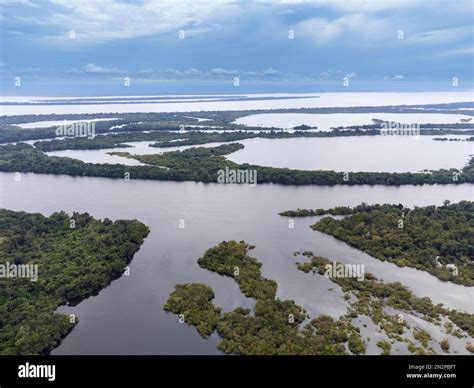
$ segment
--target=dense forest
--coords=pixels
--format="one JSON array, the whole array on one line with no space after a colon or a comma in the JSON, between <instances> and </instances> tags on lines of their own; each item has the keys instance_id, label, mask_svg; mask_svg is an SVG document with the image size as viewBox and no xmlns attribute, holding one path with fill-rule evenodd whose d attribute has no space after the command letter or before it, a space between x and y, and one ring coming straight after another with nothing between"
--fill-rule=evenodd
<instances>
[{"instance_id":1,"label":"dense forest","mask_svg":"<svg viewBox=\"0 0 474 388\"><path fill-rule=\"evenodd\" d=\"M448 200L443 206L416 207L412 209L405 208L401 205L379 205L373 206L361 205L349 212L345 210L340 212L348 215L342 219L336 219L326 216L311 227L315 230L329 234L356 248L361 250L378 259L392 262L400 266L408 266L426 271L442 280L474 287L474 202L466 201L450 205ZM294 213L285 212L285 215L292 214L304 214L303 210L299 210ZM319 211L306 211L311 215ZM334 210L328 210L328 214L334 214ZM457 269L449 268L454 264Z\"/></svg>"},{"instance_id":2,"label":"dense forest","mask_svg":"<svg viewBox=\"0 0 474 388\"><path fill-rule=\"evenodd\" d=\"M247 254L252 247L244 242L228 241L209 249L198 262L201 267L233 278L238 284L244 294L257 300L253 311L239 307L233 311L224 313L221 309L213 305L214 294L212 289L206 285L193 283L177 285L164 307L166 311L184 316L185 322L196 327L202 337L207 337L216 331L221 338L218 348L227 353L249 355L294 355L349 354L365 354L365 345L360 337L359 330L350 323L350 319L346 317L336 320L326 315L319 315L301 327L302 323L308 319L307 313L293 301L275 298L277 284L272 280L262 277L260 271L261 263Z\"/></svg>"},{"instance_id":3,"label":"dense forest","mask_svg":"<svg viewBox=\"0 0 474 388\"><path fill-rule=\"evenodd\" d=\"M125 268L141 245L148 233L148 228L137 220L127 221L121 220L113 222L109 219L97 220L86 214L73 213L70 217L65 212L55 213L48 217L37 214L31 214L0 209L0 266L22 265L37 266L37 279L1 276L0 281L0 355L21 355L48 354L71 331L79 318L56 313L57 307L67 304L75 304L88 297L96 294L113 280L121 276Z\"/></svg>"},{"instance_id":4,"label":"dense forest","mask_svg":"<svg viewBox=\"0 0 474 388\"><path fill-rule=\"evenodd\" d=\"M139 132L117 133L95 136L94 138L80 137L72 137L61 139L55 139L47 141L38 141L34 143L35 147L44 152L48 152L64 150L86 150L116 148L124 148L131 147L125 143L129 142L154 141L166 142L182 138L183 135L176 132L164 131L158 131L154 132Z\"/></svg>"}]
</instances>

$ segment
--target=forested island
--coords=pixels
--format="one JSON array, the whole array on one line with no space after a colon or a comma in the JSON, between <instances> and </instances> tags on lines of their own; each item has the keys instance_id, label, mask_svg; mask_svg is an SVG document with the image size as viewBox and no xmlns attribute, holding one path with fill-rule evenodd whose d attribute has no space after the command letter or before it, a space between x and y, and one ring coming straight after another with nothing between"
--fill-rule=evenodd
<instances>
[{"instance_id":1,"label":"forested island","mask_svg":"<svg viewBox=\"0 0 474 388\"><path fill-rule=\"evenodd\" d=\"M247 131L225 132L222 133L198 130L194 130L189 132L167 131L135 132L100 135L91 139L86 137L74 137L44 141L39 141L34 143L35 147L45 152L65 150L104 149L110 148L125 147L127 142L152 141L156 141L149 146L163 148L190 145L200 145L215 142L230 142L255 138L282 139L308 137L309 138L317 137L368 136L375 136L380 134L380 131L355 131L357 132L335 130L330 132L309 132L299 131L291 133L280 130L273 130L269 132L262 132L256 133Z\"/></svg>"},{"instance_id":2,"label":"forested island","mask_svg":"<svg viewBox=\"0 0 474 388\"><path fill-rule=\"evenodd\" d=\"M21 143L14 145L8 145L0 146L0 171L9 172L29 172L43 174L65 174L75 176L84 176L118 178L143 179L179 181L193 181L209 183L217 182L218 171L226 168L257 171L258 175L258 183L277 183L287 185L357 185L361 184L376 185L395 185L450 184L474 183L474 157L462 170L454 169L445 169L414 173L354 172L348 173L323 170L293 170L285 168L277 168L246 164L238 164L226 159L224 156L243 148L243 144L231 143L216 147L200 148L193 148L182 151L166 152L162 154L142 155L136 155L114 152L110 154L135 159L149 165L146 166L127 166L119 164L92 164L69 158L49 156L31 145Z\"/></svg>"},{"instance_id":3,"label":"forested island","mask_svg":"<svg viewBox=\"0 0 474 388\"><path fill-rule=\"evenodd\" d=\"M307 217L328 215L339 216L353 214L361 210L376 209L382 208L382 205L368 205L364 203L353 208L346 206L339 206L334 208L326 209L321 208L315 209L302 209L290 210L284 211L279 213L279 215L289 217Z\"/></svg>"},{"instance_id":4,"label":"forested island","mask_svg":"<svg viewBox=\"0 0 474 388\"><path fill-rule=\"evenodd\" d=\"M354 319L361 315L368 316L381 332L383 331L389 339L377 341L377 346L383 350L382 354L389 355L392 345L398 342L404 342L408 344L408 350L412 353L419 354L434 354L435 350L431 346L434 340L427 331L417 327L410 327L404 319L397 315L388 314L385 308L390 307L403 313L409 313L437 326L444 326L445 334L454 335L459 338L468 337L474 337L474 315L460 311L447 309L441 305L434 305L428 297L421 298L417 297L406 287L398 282L388 283L378 280L373 274L365 273L364 281L360 281L353 277L328 277L331 281L338 285L345 294L345 299L351 301L348 315ZM303 255L308 261L297 264L298 269L304 272L325 276L327 265L333 265L333 263L324 257L316 256L311 252L306 251L302 253L296 252L295 256ZM468 343L465 348L470 352L474 352L473 348ZM410 339L408 335L409 332L417 343ZM440 345L443 350L443 342L448 340L444 339Z\"/></svg>"},{"instance_id":5,"label":"forested island","mask_svg":"<svg viewBox=\"0 0 474 388\"><path fill-rule=\"evenodd\" d=\"M37 265L37 279L0 276L0 355L25 355L48 354L77 324L78 318L54 312L59 306L67 304L76 304L91 295L95 295L123 273L126 267L142 244L149 231L145 225L135 220L96 220L86 213L74 213L70 216L63 212L55 213L48 217L42 215L0 209L0 266Z\"/></svg>"},{"instance_id":6,"label":"forested island","mask_svg":"<svg viewBox=\"0 0 474 388\"><path fill-rule=\"evenodd\" d=\"M205 338L215 332L222 338L218 346L224 353L248 355L322 355L361 354L365 353L365 345L360 337L359 330L350 323L350 318L346 317L336 320L326 315L320 315L310 320L305 310L290 300L281 300L275 297L277 286L276 282L261 276L261 263L247 254L253 247L244 242L228 241L209 249L197 262L201 267L225 276L232 277L239 285L240 289L245 295L256 299L255 307L253 311L239 307L231 312L225 313L213 304L214 293L211 288L203 284L194 283L177 285L164 307L166 311L183 315L185 322L196 327L199 333ZM308 322L302 327L303 322Z\"/></svg>"},{"instance_id":7,"label":"forested island","mask_svg":"<svg viewBox=\"0 0 474 388\"><path fill-rule=\"evenodd\" d=\"M377 342L383 354L389 354L393 343L406 342L410 352L418 354L434 354L433 339L426 331L409 325L397 315L390 315L383 309L388 306L400 311L415 315L430 323L440 326L444 324L445 333L461 338L474 335L474 318L472 314L448 309L440 305L434 305L429 298L417 298L401 283L384 283L368 273L363 281L352 278L330 278L344 292L344 300L350 301L348 311L338 319L325 315L310 318L305 310L291 300L276 299L277 282L261 276L261 263L247 254L254 247L242 241L225 241L206 251L198 261L199 267L233 278L238 284L242 293L257 300L253 310L238 307L234 311L226 312L213 304L214 292L210 287L198 283L178 284L163 308L167 311L176 314L187 323L195 327L205 339L216 331L221 339L218 346L224 353L250 355L319 355L366 354L366 344L355 322L359 316L366 315L388 339ZM331 263L328 259L304 251L303 256L311 261L296 264L301 271L324 275L326 266ZM415 340L409 339L410 332Z\"/></svg>"},{"instance_id":8,"label":"forested island","mask_svg":"<svg viewBox=\"0 0 474 388\"><path fill-rule=\"evenodd\" d=\"M293 132L278 130L252 132L245 130L221 132L209 131L204 131L200 128L195 129L187 128L188 132L172 131L152 131L102 134L92 138L84 137L69 137L35 142L34 146L44 152L67 150L91 150L113 148L123 148L130 147L125 143L145 141L154 141L148 146L162 148L193 145L201 145L214 142L230 142L254 138L273 139L315 138L353 137L362 136L379 136L381 133L380 129L361 130L363 129L350 130L334 129L330 131L309 132L301 130ZM425 130L419 132L421 136L460 134L465 135L474 134L474 129L465 131L441 130ZM465 140L470 142L474 137ZM443 138L435 138L434 140Z\"/></svg>"},{"instance_id":9,"label":"forested island","mask_svg":"<svg viewBox=\"0 0 474 388\"><path fill-rule=\"evenodd\" d=\"M456 204L451 204L447 200L443 206L434 206L407 208L402 205L370 205L362 204L354 208L342 207L327 210L321 209L312 210L300 209L279 213L289 217L324 215L346 215L343 219L323 218L311 227L315 230L328 234L380 260L392 262L399 266L407 266L426 271L442 280L474 287L474 202L462 201Z\"/></svg>"}]
</instances>

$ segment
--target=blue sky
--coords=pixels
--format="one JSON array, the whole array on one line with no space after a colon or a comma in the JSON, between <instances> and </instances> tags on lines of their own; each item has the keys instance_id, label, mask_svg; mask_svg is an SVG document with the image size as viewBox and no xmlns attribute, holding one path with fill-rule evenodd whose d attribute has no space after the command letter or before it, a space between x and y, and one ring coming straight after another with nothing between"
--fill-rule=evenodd
<instances>
[{"instance_id":1,"label":"blue sky","mask_svg":"<svg viewBox=\"0 0 474 388\"><path fill-rule=\"evenodd\" d=\"M474 6L472 0L444 1L244 1L220 1L180 0L150 1L85 0L21 1L1 0L0 47L1 92L5 95L80 95L171 93L305 92L367 90L451 90L453 76L459 80L459 89L472 89L473 79ZM15 87L15 77L21 77L21 87ZM130 78L130 87L123 86L125 77ZM239 88L234 87L234 77L239 77ZM342 85L345 77L350 81L348 86Z\"/></svg>"}]
</instances>

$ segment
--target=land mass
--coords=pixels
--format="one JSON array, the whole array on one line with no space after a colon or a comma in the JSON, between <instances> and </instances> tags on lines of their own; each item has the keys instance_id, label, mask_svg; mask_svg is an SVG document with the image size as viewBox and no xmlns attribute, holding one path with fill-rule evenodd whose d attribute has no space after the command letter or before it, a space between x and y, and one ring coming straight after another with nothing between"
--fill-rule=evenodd
<instances>
[{"instance_id":1,"label":"land mass","mask_svg":"<svg viewBox=\"0 0 474 388\"><path fill-rule=\"evenodd\" d=\"M120 277L149 232L145 225L135 220L119 220L114 222L108 219L96 220L86 213L74 213L70 216L63 212L55 213L48 217L41 215L0 209L0 266L37 266L37 279L7 276L0 277L0 355L26 355L47 354L60 343L79 321L77 317L56 313L57 307L67 304L76 304L91 295L95 295L113 280Z\"/></svg>"},{"instance_id":2,"label":"land mass","mask_svg":"<svg viewBox=\"0 0 474 388\"><path fill-rule=\"evenodd\" d=\"M324 170L295 170L247 164L237 164L225 158L224 156L243 148L242 144L230 143L215 147L201 147L150 155L134 155L122 152L113 152L109 154L134 159L146 164L145 166L127 166L119 164L93 164L70 158L49 156L31 145L20 143L17 144L0 146L0 172L27 172L43 174L63 174L79 176L177 181L191 181L213 183L218 181L218 172L227 168L242 171L257 171L257 183L277 183L285 185L387 185L394 186L403 185L448 184L474 183L474 156L462 170L453 168L414 173L355 172L348 173Z\"/></svg>"},{"instance_id":3,"label":"land mass","mask_svg":"<svg viewBox=\"0 0 474 388\"><path fill-rule=\"evenodd\" d=\"M239 285L240 289L245 295L256 299L255 308L251 311L240 307L231 312L225 313L211 302L214 297L213 289L203 284L195 283L177 285L164 307L166 311L181 315L186 323L193 325L204 338L216 331L221 338L218 348L226 353L248 355L289 355L304 354L308 355L329 354L364 354L366 347L359 334L359 329L351 325L348 317L336 320L326 315L321 315L311 320L301 329L301 324L308 319L306 311L291 300L281 300L276 297L277 282L261 277L261 263L247 254L253 247L244 242L228 241L209 249L198 262L201 267L225 276L232 277Z\"/></svg>"},{"instance_id":4,"label":"land mass","mask_svg":"<svg viewBox=\"0 0 474 388\"><path fill-rule=\"evenodd\" d=\"M402 205L372 205L362 204L354 208L344 207L329 209L299 209L280 213L280 215L295 217L304 216L345 215L341 220L326 216L310 227L315 230L328 234L380 260L392 262L399 266L407 266L426 271L442 280L474 287L474 202L462 201L456 204L450 204L448 200L443 206L434 206L407 208Z\"/></svg>"},{"instance_id":5,"label":"land mass","mask_svg":"<svg viewBox=\"0 0 474 388\"><path fill-rule=\"evenodd\" d=\"M378 341L377 346L383 350L382 354L386 355L390 353L391 346L398 342L404 342L408 344L408 349L411 353L420 354L432 354L436 353L432 346L433 338L422 328L410 326L402 316L407 313L420 318L429 323L439 326L444 326L445 334L454 335L459 338L474 336L474 315L460 311L448 309L439 304L435 306L428 297L421 298L417 297L406 287L399 282L385 283L369 273L365 273L362 281L356 277L344 276L327 276L328 269L343 264L330 261L324 257L316 256L311 252L306 251L302 253L296 252L295 256L303 255L308 261L297 264L298 269L306 273L310 272L328 277L333 282L337 284L345 294L344 298L351 301L350 306L349 317L356 318L363 314L370 318L380 332L384 332L388 339ZM387 307L403 313L402 315L387 313ZM471 345L467 342L466 349L471 352ZM411 333L412 340L407 333Z\"/></svg>"},{"instance_id":6,"label":"land mass","mask_svg":"<svg viewBox=\"0 0 474 388\"><path fill-rule=\"evenodd\" d=\"M369 317L386 336L388 340L380 340L377 344L387 355L395 342L407 342L409 351L418 354L434 354L432 338L426 331L417 327L411 328L399 315L386 313L386 306L413 315L440 327L443 322L447 334L453 334L461 338L474 335L474 318L472 314L446 308L441 305L434 305L429 298L417 298L401 283L384 283L368 272L362 282L354 278L329 278L343 290L345 301L350 300L348 312L337 319L323 314L311 319L304 309L291 300L281 300L276 297L277 283L273 280L262 277L261 272L262 264L247 254L254 247L243 241L225 241L206 251L198 261L199 266L235 280L243 294L256 300L253 310L240 307L228 313L213 304L214 291L205 284L196 283L178 284L166 303L164 309L179 316L181 320L195 327L204 339L217 332L221 340L218 346L224 353L250 355L320 355L365 354L367 344L362 337L360 328L353 323L361 314ZM301 271L323 275L331 261L304 251L303 256L311 261L297 264ZM408 333L416 340L409 340ZM295 253L296 258L301 253Z\"/></svg>"}]
</instances>

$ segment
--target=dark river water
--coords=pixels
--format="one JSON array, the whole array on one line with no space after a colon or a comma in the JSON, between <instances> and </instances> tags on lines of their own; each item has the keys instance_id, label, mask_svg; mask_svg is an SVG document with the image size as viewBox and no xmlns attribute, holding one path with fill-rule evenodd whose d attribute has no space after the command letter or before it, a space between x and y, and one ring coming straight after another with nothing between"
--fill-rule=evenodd
<instances>
[{"instance_id":1,"label":"dark river water","mask_svg":"<svg viewBox=\"0 0 474 388\"><path fill-rule=\"evenodd\" d=\"M74 307L62 306L59 311L78 315L81 321L52 354L216 354L217 337L203 340L192 327L179 323L177 316L163 312L163 305L177 283L202 282L212 287L216 294L215 303L227 310L240 306L252 306L253 301L241 295L235 282L198 267L197 260L207 249L224 240L244 240L257 246L250 254L263 263L262 274L279 282L278 298L294 300L311 314L325 313L336 317L345 312L346 306L339 291L327 291L335 285L328 279L304 274L296 269L293 251L311 250L316 254L343 262L365 264L365 270L387 281L401 281L419 296L427 296L450 307L474 312L474 289L440 281L423 272L378 261L329 236L311 230L309 226L316 218L296 219L294 229L288 228L288 219L277 215L280 211L297 208L326 208L343 205L356 205L360 203L402 203L407 206L441 204L446 198L453 202L474 199L474 185L451 185L386 187L378 186L293 187L267 184L256 186L166 182L136 180L126 181L109 179L27 174L22 174L20 182L15 181L14 174L0 173L0 205L8 209L49 214L58 210L86 212L97 218L137 219L150 226L151 232L130 265L130 276L123 276L101 292ZM180 220L184 220L184 228L180 228Z\"/></svg>"}]
</instances>

